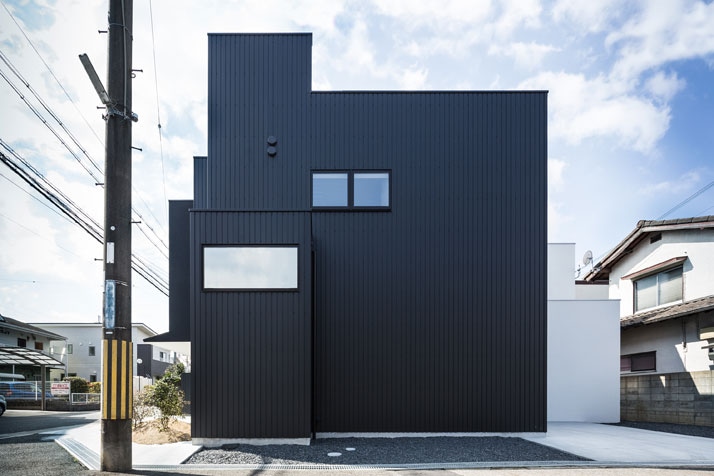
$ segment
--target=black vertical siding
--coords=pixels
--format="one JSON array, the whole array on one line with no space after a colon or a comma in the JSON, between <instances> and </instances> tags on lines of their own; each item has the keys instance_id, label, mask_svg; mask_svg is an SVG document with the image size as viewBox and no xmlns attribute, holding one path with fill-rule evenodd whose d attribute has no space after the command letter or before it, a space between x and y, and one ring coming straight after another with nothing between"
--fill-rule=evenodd
<instances>
[{"instance_id":1,"label":"black vertical siding","mask_svg":"<svg viewBox=\"0 0 714 476\"><path fill-rule=\"evenodd\" d=\"M318 432L411 432L546 431L546 235L547 93L541 92L310 93L310 35L212 35L209 39L209 156L197 185L191 227L192 331L194 386L194 437L268 437L305 436L312 429ZM201 245L251 242L261 243L300 242L301 288L299 293L201 292ZM312 169L391 169L392 199L390 211L309 212ZM310 339L309 248L310 238L314 243L314 343ZM278 138L276 158L265 154L268 135ZM310 422L310 398L314 399L314 421ZM309 357L314 350L314 377Z\"/></svg>"},{"instance_id":2,"label":"black vertical siding","mask_svg":"<svg viewBox=\"0 0 714 476\"><path fill-rule=\"evenodd\" d=\"M186 342L190 340L190 268L189 263L190 247L189 224L189 211L193 206L193 200L171 200L169 204L169 282L170 286L169 307L169 333L171 340L179 342Z\"/></svg>"},{"instance_id":3,"label":"black vertical siding","mask_svg":"<svg viewBox=\"0 0 714 476\"><path fill-rule=\"evenodd\" d=\"M192 241L191 264L194 278L201 275L203 246L215 244L281 244L298 245L298 292L240 292L202 291L201 279L194 279L192 285L192 350L193 436L205 438L258 438L262 437L305 438L310 436L311 368L311 346L310 213L199 212L193 211L191 218Z\"/></svg>"},{"instance_id":4,"label":"black vertical siding","mask_svg":"<svg viewBox=\"0 0 714 476\"><path fill-rule=\"evenodd\" d=\"M392 212L313 212L313 226L316 254L316 364L317 432L374 431L545 431L545 257L546 158L545 141L545 93L317 93L313 95L314 130L334 139L326 151L316 142L311 155L313 168L392 169Z\"/></svg>"}]
</instances>

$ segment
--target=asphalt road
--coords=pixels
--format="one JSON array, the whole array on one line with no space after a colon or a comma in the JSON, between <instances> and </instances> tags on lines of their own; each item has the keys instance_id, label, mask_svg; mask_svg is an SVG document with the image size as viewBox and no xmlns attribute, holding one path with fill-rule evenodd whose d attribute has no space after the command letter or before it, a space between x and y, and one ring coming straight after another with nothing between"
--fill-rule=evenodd
<instances>
[{"instance_id":1,"label":"asphalt road","mask_svg":"<svg viewBox=\"0 0 714 476\"><path fill-rule=\"evenodd\" d=\"M0 418L0 439L6 438L9 435L14 435L20 433L37 432L49 429L62 427L83 425L100 419L100 412L96 411L90 412L66 412L8 409Z\"/></svg>"}]
</instances>

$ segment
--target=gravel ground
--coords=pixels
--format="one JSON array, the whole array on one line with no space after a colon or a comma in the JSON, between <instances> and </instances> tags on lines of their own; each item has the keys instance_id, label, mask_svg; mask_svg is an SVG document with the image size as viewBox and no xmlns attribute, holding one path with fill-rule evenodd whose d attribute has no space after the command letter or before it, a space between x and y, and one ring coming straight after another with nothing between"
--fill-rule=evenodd
<instances>
[{"instance_id":1,"label":"gravel ground","mask_svg":"<svg viewBox=\"0 0 714 476\"><path fill-rule=\"evenodd\" d=\"M52 437L36 434L30 436L15 438L0 439L0 476L25 476L29 475L38 476L75 476L79 474L90 474L90 472L79 463L66 451L53 441Z\"/></svg>"},{"instance_id":2,"label":"gravel ground","mask_svg":"<svg viewBox=\"0 0 714 476\"><path fill-rule=\"evenodd\" d=\"M413 464L436 463L516 461L582 461L587 459L515 437L510 438L498 437L431 437L427 438L407 437L405 438L348 438L320 439L312 441L310 446L296 445L269 445L263 446L241 445L226 445L217 449L205 449L193 455L185 464L327 464L344 465ZM340 453L332 457L328 453Z\"/></svg>"},{"instance_id":3,"label":"gravel ground","mask_svg":"<svg viewBox=\"0 0 714 476\"><path fill-rule=\"evenodd\" d=\"M647 430L664 432L684 435L710 438L714 438L714 427L710 427L678 424L642 422L623 421L618 424L613 424L616 426L623 426Z\"/></svg>"}]
</instances>

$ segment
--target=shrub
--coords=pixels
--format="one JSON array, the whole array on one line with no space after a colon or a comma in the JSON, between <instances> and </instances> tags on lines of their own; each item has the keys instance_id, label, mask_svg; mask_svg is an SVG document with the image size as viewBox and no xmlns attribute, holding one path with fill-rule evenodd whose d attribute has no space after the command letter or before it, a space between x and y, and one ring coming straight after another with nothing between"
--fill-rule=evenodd
<instances>
[{"instance_id":1,"label":"shrub","mask_svg":"<svg viewBox=\"0 0 714 476\"><path fill-rule=\"evenodd\" d=\"M81 377L66 377L63 381L70 381L70 393L89 393L88 388L88 384L87 380Z\"/></svg>"},{"instance_id":2,"label":"shrub","mask_svg":"<svg viewBox=\"0 0 714 476\"><path fill-rule=\"evenodd\" d=\"M153 414L154 409L149 403L152 386L146 386L140 391L133 394L133 410L132 414L133 428L135 429L142 424L144 420Z\"/></svg>"},{"instance_id":3,"label":"shrub","mask_svg":"<svg viewBox=\"0 0 714 476\"><path fill-rule=\"evenodd\" d=\"M88 385L88 392L86 393L101 393L101 382L89 382Z\"/></svg>"},{"instance_id":4,"label":"shrub","mask_svg":"<svg viewBox=\"0 0 714 476\"><path fill-rule=\"evenodd\" d=\"M159 409L160 415L158 419L160 431L168 431L171 422L183 414L184 398L184 393L169 379L162 378L154 385L147 387L147 400L149 404Z\"/></svg>"}]
</instances>

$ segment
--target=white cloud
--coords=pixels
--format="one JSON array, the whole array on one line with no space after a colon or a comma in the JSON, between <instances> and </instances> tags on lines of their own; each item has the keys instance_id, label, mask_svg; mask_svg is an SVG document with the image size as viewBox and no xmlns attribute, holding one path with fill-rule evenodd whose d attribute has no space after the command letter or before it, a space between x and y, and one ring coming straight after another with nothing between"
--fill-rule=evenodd
<instances>
[{"instance_id":1,"label":"white cloud","mask_svg":"<svg viewBox=\"0 0 714 476\"><path fill-rule=\"evenodd\" d=\"M663 181L645 186L639 190L640 194L648 196L659 195L663 194L676 195L694 190L701 181L701 175L700 171L695 170L684 173L676 179Z\"/></svg>"},{"instance_id":2,"label":"white cloud","mask_svg":"<svg viewBox=\"0 0 714 476\"><path fill-rule=\"evenodd\" d=\"M643 72L674 61L695 58L707 58L714 54L714 3L692 2L680 0L642 2L640 11L629 19L621 28L608 34L605 44L608 47L617 47L619 58L613 68L614 76L624 79L635 78Z\"/></svg>"},{"instance_id":3,"label":"white cloud","mask_svg":"<svg viewBox=\"0 0 714 476\"><path fill-rule=\"evenodd\" d=\"M601 137L615 137L620 147L645 153L653 152L657 143L667 131L670 119L670 111L668 106L657 106L647 99L640 97L628 90L627 85L611 81L601 76L590 80L581 74L545 72L521 83L518 88L531 89L546 89L550 91L549 98L550 121L549 130L551 137L564 140L571 144L578 144L585 139Z\"/></svg>"},{"instance_id":4,"label":"white cloud","mask_svg":"<svg viewBox=\"0 0 714 476\"><path fill-rule=\"evenodd\" d=\"M492 44L488 50L488 55L502 55L513 58L517 66L523 69L532 70L542 65L543 60L546 55L550 53L559 51L559 48L549 45L532 42L527 43L521 42L515 42L504 46L500 46L496 44Z\"/></svg>"},{"instance_id":5,"label":"white cloud","mask_svg":"<svg viewBox=\"0 0 714 476\"><path fill-rule=\"evenodd\" d=\"M563 175L564 171L567 166L567 162L563 160L552 158L548 158L548 183L549 187L555 187L559 186L563 184Z\"/></svg>"},{"instance_id":6,"label":"white cloud","mask_svg":"<svg viewBox=\"0 0 714 476\"><path fill-rule=\"evenodd\" d=\"M570 23L577 30L581 30L589 32L599 32L605 30L610 24L612 20L620 15L621 11L618 7L621 7L623 2L619 0L600 0L596 1L588 0L557 0L551 10L551 14L554 20L559 23Z\"/></svg>"},{"instance_id":7,"label":"white cloud","mask_svg":"<svg viewBox=\"0 0 714 476\"><path fill-rule=\"evenodd\" d=\"M659 100L665 102L669 102L675 95L686 87L686 80L679 78L676 72L666 73L659 71L645 82L645 89L653 96Z\"/></svg>"}]
</instances>

